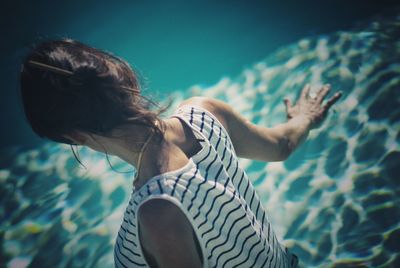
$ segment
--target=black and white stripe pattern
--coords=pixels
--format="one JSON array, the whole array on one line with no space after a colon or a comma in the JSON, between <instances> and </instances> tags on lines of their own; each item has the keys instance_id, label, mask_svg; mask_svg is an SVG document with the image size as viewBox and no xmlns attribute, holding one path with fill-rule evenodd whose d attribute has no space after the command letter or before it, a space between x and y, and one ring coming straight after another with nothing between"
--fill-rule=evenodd
<instances>
[{"instance_id":1,"label":"black and white stripe pattern","mask_svg":"<svg viewBox=\"0 0 400 268\"><path fill-rule=\"evenodd\" d=\"M171 201L180 208L191 222L202 249L204 267L297 267L297 257L289 252L277 239L269 222L266 213L254 188L250 182L245 172L240 166L232 143L225 128L212 113L202 107L194 105L183 105L172 116L179 118L191 127L192 131L202 146L201 150L189 159L188 163L182 168L153 177L137 191L133 191L130 201L125 212L123 221L117 237L114 252L116 267L149 267L143 256L138 238L137 219L136 215L140 205L153 198L161 198Z\"/></svg>"}]
</instances>

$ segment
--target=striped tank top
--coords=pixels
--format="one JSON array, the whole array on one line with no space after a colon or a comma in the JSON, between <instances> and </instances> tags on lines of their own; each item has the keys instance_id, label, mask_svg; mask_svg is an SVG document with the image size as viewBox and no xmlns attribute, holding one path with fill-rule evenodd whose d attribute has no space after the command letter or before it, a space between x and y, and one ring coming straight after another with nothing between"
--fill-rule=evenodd
<instances>
[{"instance_id":1,"label":"striped tank top","mask_svg":"<svg viewBox=\"0 0 400 268\"><path fill-rule=\"evenodd\" d=\"M289 252L286 247L279 243L258 196L246 173L240 166L232 143L227 131L211 112L200 106L189 104L185 104L177 109L171 117L178 117L188 125L203 148L190 158L186 165L176 170L170 171L153 177L137 190L133 189L114 247L114 259L116 267L150 267L145 258L139 241L137 216L139 206L150 199L159 198L167 200L173 203L181 209L191 223L201 248L203 260L203 267L297 267L298 263L297 256Z\"/></svg>"}]
</instances>

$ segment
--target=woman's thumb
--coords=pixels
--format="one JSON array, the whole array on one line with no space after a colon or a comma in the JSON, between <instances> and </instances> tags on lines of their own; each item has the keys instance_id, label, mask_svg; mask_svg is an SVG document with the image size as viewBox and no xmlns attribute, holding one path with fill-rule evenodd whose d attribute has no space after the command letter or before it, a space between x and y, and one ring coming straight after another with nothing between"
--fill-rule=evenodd
<instances>
[{"instance_id":1,"label":"woman's thumb","mask_svg":"<svg viewBox=\"0 0 400 268\"><path fill-rule=\"evenodd\" d=\"M287 109L291 108L292 105L290 100L288 98L284 98L284 100L283 100L285 104L286 108Z\"/></svg>"}]
</instances>

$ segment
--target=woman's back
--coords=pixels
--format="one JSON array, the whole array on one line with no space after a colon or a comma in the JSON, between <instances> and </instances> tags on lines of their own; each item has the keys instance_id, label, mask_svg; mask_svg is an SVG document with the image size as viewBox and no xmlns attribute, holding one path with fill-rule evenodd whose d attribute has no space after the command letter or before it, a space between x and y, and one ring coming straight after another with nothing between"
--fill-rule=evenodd
<instances>
[{"instance_id":1,"label":"woman's back","mask_svg":"<svg viewBox=\"0 0 400 268\"><path fill-rule=\"evenodd\" d=\"M245 172L240 166L232 143L227 131L217 118L201 105L186 104L179 107L173 116L182 119L192 130L202 147L200 151L193 155L185 166L156 176L147 181L140 189L134 190L124 216L124 220L118 233L115 248L115 262L117 267L147 267L152 261L148 254L146 260L139 240L138 223L138 211L141 206L152 199L161 199L170 202L178 207L186 216L192 226L199 245L199 254L202 258L203 267L295 267L297 263L297 257L288 252L277 240L264 209L256 193Z\"/></svg>"}]
</instances>

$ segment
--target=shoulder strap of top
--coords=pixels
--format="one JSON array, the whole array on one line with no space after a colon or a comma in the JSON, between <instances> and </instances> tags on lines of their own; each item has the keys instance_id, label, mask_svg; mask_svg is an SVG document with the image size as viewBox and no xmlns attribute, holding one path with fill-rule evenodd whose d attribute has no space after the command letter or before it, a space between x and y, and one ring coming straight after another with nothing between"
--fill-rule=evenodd
<instances>
[{"instance_id":1,"label":"shoulder strap of top","mask_svg":"<svg viewBox=\"0 0 400 268\"><path fill-rule=\"evenodd\" d=\"M184 104L179 107L173 115L183 115L189 122L192 128L206 136L210 143L214 143L219 139L212 137L220 135L224 139L228 139L229 146L236 155L233 145L228 132L222 123L218 119L215 115L205 108L201 106L192 104Z\"/></svg>"},{"instance_id":2,"label":"shoulder strap of top","mask_svg":"<svg viewBox=\"0 0 400 268\"><path fill-rule=\"evenodd\" d=\"M204 122L202 125L199 119L199 112L198 108L195 108L190 105L183 105L179 107L175 110L175 112L169 117L176 117L181 119L194 131L192 131L195 136L197 140L202 141L206 138L204 134Z\"/></svg>"}]
</instances>

